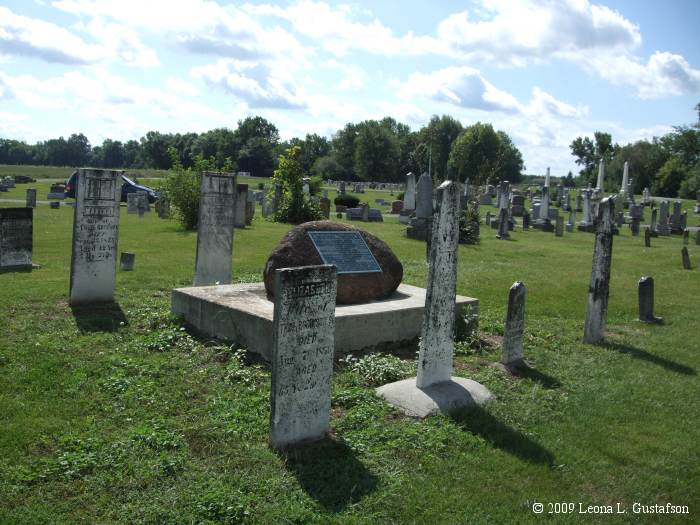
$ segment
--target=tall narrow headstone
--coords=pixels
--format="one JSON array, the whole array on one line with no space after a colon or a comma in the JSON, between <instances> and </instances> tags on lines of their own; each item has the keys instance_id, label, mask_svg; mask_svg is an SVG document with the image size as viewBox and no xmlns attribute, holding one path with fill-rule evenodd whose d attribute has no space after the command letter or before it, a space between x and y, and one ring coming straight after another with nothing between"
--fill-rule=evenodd
<instances>
[{"instance_id":1,"label":"tall narrow headstone","mask_svg":"<svg viewBox=\"0 0 700 525\"><path fill-rule=\"evenodd\" d=\"M121 194L122 171L80 168L78 172L74 213L69 304L74 305L113 301L116 275L117 248L119 225L119 206Z\"/></svg>"},{"instance_id":2,"label":"tall narrow headstone","mask_svg":"<svg viewBox=\"0 0 700 525\"><path fill-rule=\"evenodd\" d=\"M612 256L614 217L614 198L603 198L599 205L595 237L592 269L589 284L588 302L584 330L584 342L596 344L603 339L606 326Z\"/></svg>"},{"instance_id":3,"label":"tall narrow headstone","mask_svg":"<svg viewBox=\"0 0 700 525\"><path fill-rule=\"evenodd\" d=\"M432 181L430 175L427 173L423 173L419 178L417 186L416 209L416 217L420 219L428 219L432 218L433 212L433 200Z\"/></svg>"},{"instance_id":4,"label":"tall narrow headstone","mask_svg":"<svg viewBox=\"0 0 700 525\"><path fill-rule=\"evenodd\" d=\"M137 214L139 211L139 197L136 192L132 192L127 194L127 214Z\"/></svg>"},{"instance_id":5,"label":"tall narrow headstone","mask_svg":"<svg viewBox=\"0 0 700 525\"><path fill-rule=\"evenodd\" d=\"M33 239L33 208L0 208L0 271L13 270L23 270L32 268Z\"/></svg>"},{"instance_id":6,"label":"tall narrow headstone","mask_svg":"<svg viewBox=\"0 0 700 525\"><path fill-rule=\"evenodd\" d=\"M651 247L651 229L648 225L645 229L645 233L644 237L645 245L647 248Z\"/></svg>"},{"instance_id":7,"label":"tall narrow headstone","mask_svg":"<svg viewBox=\"0 0 700 525\"><path fill-rule=\"evenodd\" d=\"M31 208L35 208L36 206L36 200L37 190L35 189L27 189L26 192L26 207Z\"/></svg>"},{"instance_id":8,"label":"tall narrow headstone","mask_svg":"<svg viewBox=\"0 0 700 525\"><path fill-rule=\"evenodd\" d=\"M654 281L652 277L644 276L638 281L638 296L639 320L646 323L661 323L663 319L654 315Z\"/></svg>"},{"instance_id":9,"label":"tall narrow headstone","mask_svg":"<svg viewBox=\"0 0 700 525\"><path fill-rule=\"evenodd\" d=\"M272 379L270 398L271 409L270 420L270 445L277 450L299 442L322 439L329 428L335 329L336 277L336 266L323 265L280 269L275 274L276 281L273 320Z\"/></svg>"},{"instance_id":10,"label":"tall narrow headstone","mask_svg":"<svg viewBox=\"0 0 700 525\"><path fill-rule=\"evenodd\" d=\"M203 172L201 181L200 200L197 233L197 244L194 286L204 286L218 284L230 284L235 214L240 202L236 199L237 193L236 175L232 173L225 173Z\"/></svg>"},{"instance_id":11,"label":"tall narrow headstone","mask_svg":"<svg viewBox=\"0 0 700 525\"><path fill-rule=\"evenodd\" d=\"M499 239L506 240L510 239L508 223L508 212L507 208L502 208L499 210L498 221L498 229L497 238Z\"/></svg>"},{"instance_id":12,"label":"tall narrow headstone","mask_svg":"<svg viewBox=\"0 0 700 525\"><path fill-rule=\"evenodd\" d=\"M687 270L691 270L691 266L688 249L684 245L681 251L683 268Z\"/></svg>"},{"instance_id":13,"label":"tall narrow headstone","mask_svg":"<svg viewBox=\"0 0 700 525\"><path fill-rule=\"evenodd\" d=\"M564 225L564 220L563 216L559 215L558 215L556 219L555 228L555 236L558 237L563 237Z\"/></svg>"},{"instance_id":14,"label":"tall narrow headstone","mask_svg":"<svg viewBox=\"0 0 700 525\"><path fill-rule=\"evenodd\" d=\"M246 224L246 216L248 196L248 184L236 184L235 191L235 204L233 205L234 213L234 226L237 228L245 228Z\"/></svg>"},{"instance_id":15,"label":"tall narrow headstone","mask_svg":"<svg viewBox=\"0 0 700 525\"><path fill-rule=\"evenodd\" d=\"M406 189L404 193L404 202L403 211L406 212L412 211L416 209L416 184L415 175L410 171L406 176Z\"/></svg>"},{"instance_id":16,"label":"tall narrow headstone","mask_svg":"<svg viewBox=\"0 0 700 525\"><path fill-rule=\"evenodd\" d=\"M451 378L453 366L454 326L455 318L454 306L456 293L458 244L459 236L459 193L456 183L447 180L438 188L437 207L433 221L427 288L416 384L418 388L424 388L436 383L447 381Z\"/></svg>"},{"instance_id":17,"label":"tall narrow headstone","mask_svg":"<svg viewBox=\"0 0 700 525\"><path fill-rule=\"evenodd\" d=\"M517 367L523 364L523 344L524 316L526 289L522 282L517 281L509 288L508 303L508 307L506 316L503 342L501 363L507 367Z\"/></svg>"},{"instance_id":18,"label":"tall narrow headstone","mask_svg":"<svg viewBox=\"0 0 700 525\"><path fill-rule=\"evenodd\" d=\"M659 210L659 215L657 227L657 233L660 235L670 235L670 229L668 221L669 220L668 213L668 201L664 200L660 204Z\"/></svg>"},{"instance_id":19,"label":"tall narrow headstone","mask_svg":"<svg viewBox=\"0 0 700 525\"><path fill-rule=\"evenodd\" d=\"M602 194L604 191L604 162L602 159L599 161L598 174L596 188Z\"/></svg>"}]
</instances>

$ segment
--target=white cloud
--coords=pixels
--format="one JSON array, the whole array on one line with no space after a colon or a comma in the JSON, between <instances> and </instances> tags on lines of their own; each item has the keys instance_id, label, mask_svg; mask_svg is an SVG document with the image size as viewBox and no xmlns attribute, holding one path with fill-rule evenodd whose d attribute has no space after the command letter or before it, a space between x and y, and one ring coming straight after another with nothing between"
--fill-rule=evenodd
<instances>
[{"instance_id":1,"label":"white cloud","mask_svg":"<svg viewBox=\"0 0 700 525\"><path fill-rule=\"evenodd\" d=\"M583 66L600 74L603 78L616 85L627 85L633 87L637 96L643 99L653 99L671 96L700 93L700 70L691 67L687 61L681 55L656 51L645 64L634 58L626 56L598 56L586 58L581 61Z\"/></svg>"},{"instance_id":2,"label":"white cloud","mask_svg":"<svg viewBox=\"0 0 700 525\"><path fill-rule=\"evenodd\" d=\"M66 64L85 64L97 61L101 57L102 53L98 46L87 43L72 33L54 24L14 14L10 9L0 6L0 55L5 55L37 58L45 61Z\"/></svg>"},{"instance_id":3,"label":"white cloud","mask_svg":"<svg viewBox=\"0 0 700 525\"><path fill-rule=\"evenodd\" d=\"M220 59L217 63L193 68L191 72L193 77L201 79L209 85L217 87L245 101L250 107L265 108L297 109L305 107L307 104L303 90L299 87L291 74L281 68L271 67L264 63L249 62L227 59Z\"/></svg>"},{"instance_id":4,"label":"white cloud","mask_svg":"<svg viewBox=\"0 0 700 525\"><path fill-rule=\"evenodd\" d=\"M470 16L468 10L448 16L440 23L437 31L439 39L447 43L451 52L463 58L487 61L501 65L523 66L532 61L538 61L565 54L603 51L611 52L632 50L642 42L639 28L615 11L603 6L591 4L586 0L535 0L515 2L504 0L483 0L479 18Z\"/></svg>"},{"instance_id":5,"label":"white cloud","mask_svg":"<svg viewBox=\"0 0 700 525\"><path fill-rule=\"evenodd\" d=\"M459 67L449 67L430 73L414 73L410 75L406 82L401 85L399 92L401 98L408 100L418 97L428 98L440 102L445 102L459 107L478 109L489 111L519 112L523 109L516 99L508 93L497 88L482 76L478 70L465 66Z\"/></svg>"}]
</instances>

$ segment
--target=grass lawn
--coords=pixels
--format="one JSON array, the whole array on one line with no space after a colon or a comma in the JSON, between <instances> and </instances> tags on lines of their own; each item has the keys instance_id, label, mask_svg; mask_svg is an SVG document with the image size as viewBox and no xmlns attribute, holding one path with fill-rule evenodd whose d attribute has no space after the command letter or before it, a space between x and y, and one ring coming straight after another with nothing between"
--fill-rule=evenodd
<instances>
[{"instance_id":1,"label":"grass lawn","mask_svg":"<svg viewBox=\"0 0 700 525\"><path fill-rule=\"evenodd\" d=\"M479 298L482 345L457 344L454 373L482 382L497 396L491 405L459 417L438 416L420 422L400 416L372 394L383 369L361 373L339 362L334 380L332 426L335 439L310 446L285 459L267 448L270 372L264 364L252 362L224 343L194 337L169 316L169 290L192 283L196 235L151 214L142 219L121 210L119 250L136 252L136 270L117 273L117 309L73 312L67 303L73 208L65 206L56 211L43 204L34 211L34 261L42 267L30 273L0 273L0 523L539 523L543 518L531 510L534 504L575 503L574 513L548 515L549 523L688 523L700 517L700 405L698 305L700 294L700 246L688 246L694 270L682 270L680 236L654 238L649 249L625 227L614 240L607 343L597 347L581 343L594 236L578 231L557 239L553 234L516 229L510 241L500 241L482 224L482 244L459 247L458 293ZM527 285L525 355L535 372L520 378L507 377L488 364L498 359L508 288L517 279ZM259 281L267 256L289 227L261 220L259 210L251 228L235 231L233 262L234 281ZM425 245L405 238L395 217L362 226L387 241L404 265L405 283L426 286ZM651 326L637 322L637 282L643 274L655 277L657 314L665 317L665 325ZM633 503L654 504L688 505L691 516L633 514ZM611 516L579 512L579 505L621 505L627 513ZM1 199L23 198L26 187L37 187L43 200L48 183L19 186L0 196L0 206L16 206ZM404 354L403 362L386 361L394 377L409 377L416 367ZM387 192L367 192L362 199L387 198ZM699 222L687 200L690 227Z\"/></svg>"}]
</instances>

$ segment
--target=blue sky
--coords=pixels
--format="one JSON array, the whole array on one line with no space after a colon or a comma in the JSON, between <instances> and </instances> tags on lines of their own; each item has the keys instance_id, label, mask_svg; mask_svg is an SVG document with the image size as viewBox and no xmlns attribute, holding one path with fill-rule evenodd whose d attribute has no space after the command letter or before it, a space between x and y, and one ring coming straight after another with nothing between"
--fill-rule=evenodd
<instances>
[{"instance_id":1,"label":"blue sky","mask_svg":"<svg viewBox=\"0 0 700 525\"><path fill-rule=\"evenodd\" d=\"M57 0L0 2L0 137L35 141L83 131L94 145L105 139L137 139L150 130L169 132L203 131L216 127L235 127L238 120L257 113L276 123L284 139L315 132L328 136L347 122L390 115L418 130L433 114L450 114L466 125L483 120L508 133L523 153L528 173L541 173L550 165L554 176L577 170L567 146L575 137L603 130L620 143L661 135L675 125L695 121L694 105L700 102L700 1L613 1L599 4L583 0L538 1L484 0L469 2L376 2L330 3L316 0L234 3L194 0Z\"/></svg>"}]
</instances>

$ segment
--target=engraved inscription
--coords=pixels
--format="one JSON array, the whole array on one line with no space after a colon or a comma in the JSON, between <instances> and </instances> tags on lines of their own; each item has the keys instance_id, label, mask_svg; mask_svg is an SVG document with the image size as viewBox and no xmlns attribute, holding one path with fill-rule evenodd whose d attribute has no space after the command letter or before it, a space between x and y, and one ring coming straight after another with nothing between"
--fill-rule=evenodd
<instances>
[{"instance_id":1,"label":"engraved inscription","mask_svg":"<svg viewBox=\"0 0 700 525\"><path fill-rule=\"evenodd\" d=\"M359 232L355 231L309 231L308 234L321 258L325 264L331 264L336 266L338 274L359 273L373 273L382 271L374 256Z\"/></svg>"}]
</instances>

